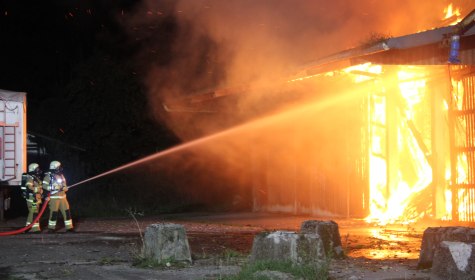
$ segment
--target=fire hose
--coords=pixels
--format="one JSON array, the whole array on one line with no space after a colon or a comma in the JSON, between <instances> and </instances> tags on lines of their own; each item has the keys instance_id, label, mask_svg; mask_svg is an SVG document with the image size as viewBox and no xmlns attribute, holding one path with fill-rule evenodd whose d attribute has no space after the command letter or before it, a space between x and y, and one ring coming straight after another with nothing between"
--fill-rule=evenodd
<instances>
[{"instance_id":1,"label":"fire hose","mask_svg":"<svg viewBox=\"0 0 475 280\"><path fill-rule=\"evenodd\" d=\"M3 236L7 236L19 234L28 231L34 224L38 223L45 211L51 196L53 193L53 195L59 192L61 190L56 190L49 193L48 194L44 201L43 205L40 210L40 211L33 221L28 225L22 228L20 228L16 230L4 232L0 232L0 237ZM69 189L89 180L84 180L84 181L74 184L68 187L68 189Z\"/></svg>"},{"instance_id":2,"label":"fire hose","mask_svg":"<svg viewBox=\"0 0 475 280\"><path fill-rule=\"evenodd\" d=\"M24 232L30 229L34 224L38 223L46 208L50 199L50 194L48 194L47 198L46 198L40 211L33 221L28 225L22 228L16 230L4 232L0 232L0 236L7 236L19 234Z\"/></svg>"},{"instance_id":3,"label":"fire hose","mask_svg":"<svg viewBox=\"0 0 475 280\"><path fill-rule=\"evenodd\" d=\"M95 176L76 183L72 185L67 187L69 191L70 188L76 187L82 184L96 179L125 169L142 163L147 161L172 152L180 148L182 146L177 146L177 147L151 155L133 162L129 163L108 171ZM45 210L50 198L50 195L59 192L59 190L56 190L49 193L39 213L32 223L22 228L13 231L5 232L0 232L0 236L6 236L19 234L31 229L32 226L39 221Z\"/></svg>"}]
</instances>

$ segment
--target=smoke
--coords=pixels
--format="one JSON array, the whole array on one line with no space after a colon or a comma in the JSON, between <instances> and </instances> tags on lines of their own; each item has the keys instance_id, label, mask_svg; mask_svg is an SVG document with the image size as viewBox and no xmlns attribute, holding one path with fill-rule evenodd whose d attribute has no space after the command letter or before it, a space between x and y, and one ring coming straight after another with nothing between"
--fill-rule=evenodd
<instances>
[{"instance_id":1,"label":"smoke","mask_svg":"<svg viewBox=\"0 0 475 280\"><path fill-rule=\"evenodd\" d=\"M158 119L163 120L169 118L160 114L163 101L218 88L226 88L244 85L262 87L290 74L302 64L329 54L360 45L370 38L371 34L383 34L387 36L397 36L433 28L439 23L448 1L425 1L403 0L379 1L373 0L359 1L337 0L332 1L282 0L205 0L155 1L147 0L138 5L126 22L131 37L137 42L138 54L137 59L143 67L143 73L149 93L151 108ZM460 0L454 5L468 5L466 1ZM248 108L248 104L241 102L239 107ZM170 126L174 128L177 124L173 122Z\"/></svg>"},{"instance_id":2,"label":"smoke","mask_svg":"<svg viewBox=\"0 0 475 280\"><path fill-rule=\"evenodd\" d=\"M157 1L147 0L138 5L128 18L126 27L136 44L138 50L137 61L143 68L144 81L148 89L150 108L158 120L166 122L184 141L215 132L236 124L268 109L279 100L285 100L288 89L274 88L305 63L336 52L363 44L375 33L393 37L430 29L439 25L448 1L389 0L385 1L369 0L360 1L338 0L203 0ZM333 152L339 144L347 145L342 134L327 119L338 119L345 123L352 117L344 116L345 112L334 113L326 107L324 112L304 118L307 122L302 122L302 116L288 119L282 125L274 124L267 128L251 129L245 133L241 130L239 135L233 134L231 139L217 143L213 143L200 150L200 159L209 169L201 174L212 174L216 170L226 178L232 178L234 184L250 185L249 179L253 175L243 158L258 157L255 162L274 161L266 168L277 174L288 174L288 169L296 169L295 163L310 162L319 156L318 164L328 175L333 166L345 166L345 162L336 162ZM169 113L163 111L163 104L169 104L181 98L218 89L233 89L237 87L247 88L245 93L222 102L218 99L197 110L225 112L220 114ZM463 16L470 11L470 1L451 1L461 9ZM316 139L324 139L334 150L319 148ZM306 94L320 92L313 86L299 89ZM194 104L189 104L185 109L195 110ZM323 163L332 161L336 164L327 167ZM318 119L320 127L316 127L314 119ZM205 185L206 179L196 179ZM276 159L268 156L277 153ZM312 173L310 166L305 172ZM302 142L308 145L301 147Z\"/></svg>"}]
</instances>

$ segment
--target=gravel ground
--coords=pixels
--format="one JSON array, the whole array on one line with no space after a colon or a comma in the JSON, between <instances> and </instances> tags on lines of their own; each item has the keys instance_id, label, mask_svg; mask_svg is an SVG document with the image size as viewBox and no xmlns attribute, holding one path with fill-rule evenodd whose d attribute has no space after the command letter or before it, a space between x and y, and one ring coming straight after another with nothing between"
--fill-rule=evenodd
<instances>
[{"instance_id":1,"label":"gravel ground","mask_svg":"<svg viewBox=\"0 0 475 280\"><path fill-rule=\"evenodd\" d=\"M265 230L297 230L303 221L316 218L312 217L246 213L224 214L189 213L185 214L143 218L136 221L132 218L104 219L88 219L76 221L76 233L65 233L63 229L55 233L23 234L12 236L0 237L0 279L88 279L218 279L223 275L237 273L251 250L254 235ZM404 226L382 227L372 226L357 220L335 220L339 225L343 246L348 255L348 259L331 261L330 270L330 279L430 279L430 270L415 270L424 226L418 228ZM140 237L147 225L161 222L170 222L182 224L186 228L194 262L190 265L177 267L153 268L139 268L132 265L142 242ZM0 224L0 232L7 231L21 226L24 222L23 217ZM231 259L225 252L238 252L243 257Z\"/></svg>"}]
</instances>

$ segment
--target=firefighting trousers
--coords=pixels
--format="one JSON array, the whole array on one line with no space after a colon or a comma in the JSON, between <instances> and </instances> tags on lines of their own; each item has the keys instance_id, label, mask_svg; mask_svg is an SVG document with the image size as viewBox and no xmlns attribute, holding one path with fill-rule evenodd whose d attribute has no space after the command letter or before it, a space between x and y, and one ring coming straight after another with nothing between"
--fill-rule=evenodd
<instances>
[{"instance_id":1,"label":"firefighting trousers","mask_svg":"<svg viewBox=\"0 0 475 280\"><path fill-rule=\"evenodd\" d=\"M69 204L65 196L58 197L54 197L52 195L49 204L49 208L50 212L49 219L48 228L53 230L56 228L56 224L58 216L58 213L60 210L64 220L65 228L68 230L73 228L73 225L70 211L69 206Z\"/></svg>"},{"instance_id":2,"label":"firefighting trousers","mask_svg":"<svg viewBox=\"0 0 475 280\"><path fill-rule=\"evenodd\" d=\"M27 200L28 215L27 218L26 226L30 225L36 217L38 215L41 204L39 203L34 203L31 201ZM33 224L30 231L33 232L37 232L41 230L39 220L38 222Z\"/></svg>"}]
</instances>

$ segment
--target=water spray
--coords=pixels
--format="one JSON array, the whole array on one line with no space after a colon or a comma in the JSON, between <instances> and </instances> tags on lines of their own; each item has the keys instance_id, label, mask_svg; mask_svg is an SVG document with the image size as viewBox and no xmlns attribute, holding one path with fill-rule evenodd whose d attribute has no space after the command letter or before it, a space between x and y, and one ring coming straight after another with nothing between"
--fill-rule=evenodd
<instances>
[{"instance_id":1,"label":"water spray","mask_svg":"<svg viewBox=\"0 0 475 280\"><path fill-rule=\"evenodd\" d=\"M303 112L311 110L321 110L343 101L354 98L358 95L354 91L349 94L341 96L336 96L319 101L315 103L314 102L300 106L296 109L288 110L284 112L262 117L261 119L246 123L200 138L168 149L148 156L123 165L105 172L68 186L68 189L75 187L94 180L126 169L173 153L194 146L201 144L208 141L229 135L229 134L239 132L249 127L250 124L256 125L260 127L264 127L276 122L277 122L287 119L292 114L298 112Z\"/></svg>"},{"instance_id":2,"label":"water spray","mask_svg":"<svg viewBox=\"0 0 475 280\"><path fill-rule=\"evenodd\" d=\"M227 130L208 136L179 145L171 148L148 156L118 167L114 169L105 172L68 186L68 189L72 188L99 178L115 173L134 166L147 162L166 155L182 150L191 146L197 145L208 140L222 136L227 133L231 130L237 129L238 127L231 129Z\"/></svg>"}]
</instances>

